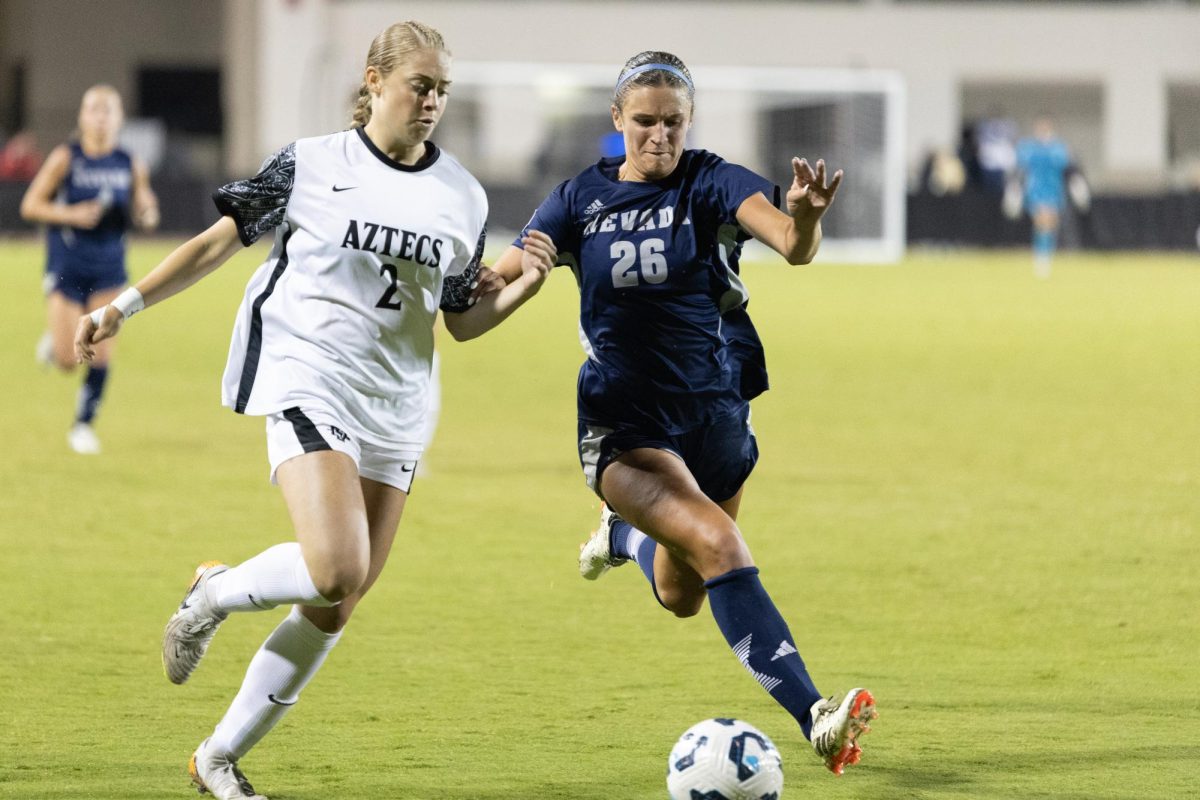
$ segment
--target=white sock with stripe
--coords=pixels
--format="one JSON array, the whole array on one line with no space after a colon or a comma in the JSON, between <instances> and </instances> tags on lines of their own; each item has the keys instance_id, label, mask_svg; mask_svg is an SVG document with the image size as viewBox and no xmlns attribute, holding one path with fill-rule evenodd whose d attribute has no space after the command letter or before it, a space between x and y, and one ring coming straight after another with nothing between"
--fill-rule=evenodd
<instances>
[{"instance_id":1,"label":"white sock with stripe","mask_svg":"<svg viewBox=\"0 0 1200 800\"><path fill-rule=\"evenodd\" d=\"M334 605L321 596L314 584L303 557L299 543L290 542L276 545L209 580L207 587L209 601L224 612L269 610L284 604L298 604L314 606L330 606Z\"/></svg>"},{"instance_id":2,"label":"white sock with stripe","mask_svg":"<svg viewBox=\"0 0 1200 800\"><path fill-rule=\"evenodd\" d=\"M330 651L340 638L341 632L330 634L320 630L301 614L297 606L268 637L250 662L242 686L224 716L216 727L210 741L212 750L236 759L242 757L275 726L298 700L300 693L321 667Z\"/></svg>"}]
</instances>

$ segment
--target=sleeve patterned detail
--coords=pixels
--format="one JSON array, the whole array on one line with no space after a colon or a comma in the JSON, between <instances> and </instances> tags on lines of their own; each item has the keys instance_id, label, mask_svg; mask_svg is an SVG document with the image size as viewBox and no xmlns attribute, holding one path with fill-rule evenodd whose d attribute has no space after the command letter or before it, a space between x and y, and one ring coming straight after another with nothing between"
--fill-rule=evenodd
<instances>
[{"instance_id":1,"label":"sleeve patterned detail","mask_svg":"<svg viewBox=\"0 0 1200 800\"><path fill-rule=\"evenodd\" d=\"M218 189L212 197L221 214L231 216L236 223L240 239L244 245L248 246L281 224L285 218L287 206L294 186L296 157L294 142L281 149L265 161L255 177L230 183Z\"/></svg>"},{"instance_id":2,"label":"sleeve patterned detail","mask_svg":"<svg viewBox=\"0 0 1200 800\"><path fill-rule=\"evenodd\" d=\"M442 297L440 307L445 312L461 313L469 309L469 300L472 288L477 278L481 264L486 240L486 223L479 237L474 255L469 263L462 273L454 276L447 276L444 281Z\"/></svg>"}]
</instances>

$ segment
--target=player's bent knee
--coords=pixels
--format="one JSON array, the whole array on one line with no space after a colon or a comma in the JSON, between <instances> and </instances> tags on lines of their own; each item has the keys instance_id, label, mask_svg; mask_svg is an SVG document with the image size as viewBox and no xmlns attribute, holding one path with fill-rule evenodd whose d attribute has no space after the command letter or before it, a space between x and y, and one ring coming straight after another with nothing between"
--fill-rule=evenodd
<instances>
[{"instance_id":1,"label":"player's bent knee","mask_svg":"<svg viewBox=\"0 0 1200 800\"><path fill-rule=\"evenodd\" d=\"M349 562L337 565L329 566L312 573L313 584L324 599L333 604L339 603L357 592L365 583L367 576L367 565Z\"/></svg>"},{"instance_id":2,"label":"player's bent knee","mask_svg":"<svg viewBox=\"0 0 1200 800\"><path fill-rule=\"evenodd\" d=\"M686 618L694 616L702 609L706 593L702 591L696 591L680 587L660 585L655 587L656 594L660 603L677 618Z\"/></svg>"},{"instance_id":3,"label":"player's bent knee","mask_svg":"<svg viewBox=\"0 0 1200 800\"><path fill-rule=\"evenodd\" d=\"M736 527L731 525L711 527L698 532L690 547L690 555L698 572L706 579L752 564L748 551Z\"/></svg>"},{"instance_id":4,"label":"player's bent knee","mask_svg":"<svg viewBox=\"0 0 1200 800\"><path fill-rule=\"evenodd\" d=\"M677 618L689 618L697 615L703 607L703 596L696 598L688 597L671 602L663 601L664 606Z\"/></svg>"}]
</instances>

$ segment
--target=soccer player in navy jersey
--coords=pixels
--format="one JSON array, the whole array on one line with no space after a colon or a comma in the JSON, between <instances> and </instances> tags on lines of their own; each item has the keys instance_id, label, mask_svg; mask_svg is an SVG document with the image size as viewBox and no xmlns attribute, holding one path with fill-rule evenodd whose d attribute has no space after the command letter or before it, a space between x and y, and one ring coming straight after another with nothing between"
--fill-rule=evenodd
<instances>
[{"instance_id":1,"label":"soccer player in navy jersey","mask_svg":"<svg viewBox=\"0 0 1200 800\"><path fill-rule=\"evenodd\" d=\"M39 348L39 359L70 373L77 366L72 344L77 321L81 313L103 307L116 297L128 281L125 265L125 233L132 224L147 232L157 227L159 216L157 200L151 188L147 167L116 144L123 122L121 97L112 86L96 85L84 92L78 119L78 140L55 147L29 186L20 205L23 219L48 226L46 270L48 329ZM100 346L81 387L75 420L67 439L75 453L98 454L101 444L92 426L105 388L112 351L112 342Z\"/></svg>"},{"instance_id":2,"label":"soccer player in navy jersey","mask_svg":"<svg viewBox=\"0 0 1200 800\"><path fill-rule=\"evenodd\" d=\"M793 158L794 179L781 212L778 188L764 178L708 152L683 148L692 119L694 86L685 64L669 53L648 50L627 61L616 83L611 111L615 128L623 134L626 155L605 158L557 187L535 212L526 229L547 233L578 282L581 295L580 327L587 357L578 377L578 450L587 482L606 504L601 529L582 547L581 570L589 579L629 559L639 564L660 603L680 618L698 614L707 596L718 626L741 663L795 719L829 769L838 774L861 757L857 740L876 713L868 690L853 688L842 700L824 699L814 686L785 621L764 588L736 521L745 481L757 462L757 446L749 421L749 400L768 388L762 346L745 309L749 297L737 273L741 244L753 236L796 265L812 261L821 239L820 221L843 178L840 170L827 180L826 165ZM519 276L520 239L493 266L505 278Z\"/></svg>"}]
</instances>

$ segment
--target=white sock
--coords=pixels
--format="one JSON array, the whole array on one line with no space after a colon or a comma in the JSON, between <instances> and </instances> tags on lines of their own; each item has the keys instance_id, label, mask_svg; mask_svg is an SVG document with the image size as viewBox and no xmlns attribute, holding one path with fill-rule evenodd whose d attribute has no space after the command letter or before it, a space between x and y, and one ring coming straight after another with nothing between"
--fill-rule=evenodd
<instances>
[{"instance_id":1,"label":"white sock","mask_svg":"<svg viewBox=\"0 0 1200 800\"><path fill-rule=\"evenodd\" d=\"M638 556L642 543L648 538L645 533L632 526L626 537L626 548L630 555L631 560L638 564Z\"/></svg>"},{"instance_id":2,"label":"white sock","mask_svg":"<svg viewBox=\"0 0 1200 800\"><path fill-rule=\"evenodd\" d=\"M283 604L298 604L329 607L336 604L328 601L317 591L302 555L299 543L291 542L274 546L209 580L207 587L209 601L223 612L269 610Z\"/></svg>"},{"instance_id":3,"label":"white sock","mask_svg":"<svg viewBox=\"0 0 1200 800\"><path fill-rule=\"evenodd\" d=\"M301 614L297 606L268 637L250 662L242 686L212 735L209 745L217 752L239 760L277 724L299 698L299 694L317 672L340 637L342 632L330 634L320 630Z\"/></svg>"}]
</instances>

